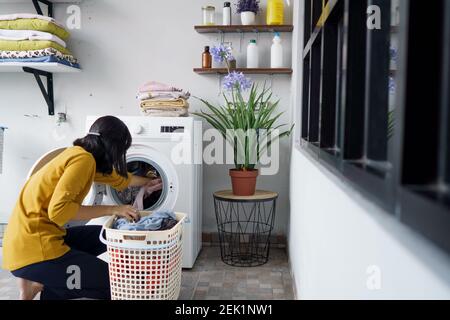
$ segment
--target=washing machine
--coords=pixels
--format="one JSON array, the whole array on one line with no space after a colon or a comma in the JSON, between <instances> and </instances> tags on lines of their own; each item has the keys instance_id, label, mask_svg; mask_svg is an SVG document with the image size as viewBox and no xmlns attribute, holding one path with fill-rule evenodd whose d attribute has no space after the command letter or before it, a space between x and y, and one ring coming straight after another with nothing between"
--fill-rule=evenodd
<instances>
[{"instance_id":1,"label":"washing machine","mask_svg":"<svg viewBox=\"0 0 450 320\"><path fill-rule=\"evenodd\" d=\"M152 211L166 209L187 214L187 219L184 225L183 240L183 268L192 268L201 248L202 212L202 126L201 121L194 121L193 117L177 118L133 117L119 117L128 127L133 139L132 145L128 151L127 156L128 171L136 175L159 178L163 181L163 188L144 200L144 210ZM133 204L133 188L120 192L108 186L95 184L84 201L83 205L128 205ZM90 115L87 119L86 127L88 132L91 126L99 117ZM103 224L105 218L91 220L88 224Z\"/></svg>"}]
</instances>

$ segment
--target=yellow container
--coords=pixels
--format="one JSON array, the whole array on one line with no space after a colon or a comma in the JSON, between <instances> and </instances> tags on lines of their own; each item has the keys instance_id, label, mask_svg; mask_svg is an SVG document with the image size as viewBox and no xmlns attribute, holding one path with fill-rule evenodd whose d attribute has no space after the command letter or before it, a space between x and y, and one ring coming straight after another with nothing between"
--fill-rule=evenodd
<instances>
[{"instance_id":1,"label":"yellow container","mask_svg":"<svg viewBox=\"0 0 450 320\"><path fill-rule=\"evenodd\" d=\"M284 0L268 0L267 7L267 16L266 21L268 25L280 25L284 24Z\"/></svg>"}]
</instances>

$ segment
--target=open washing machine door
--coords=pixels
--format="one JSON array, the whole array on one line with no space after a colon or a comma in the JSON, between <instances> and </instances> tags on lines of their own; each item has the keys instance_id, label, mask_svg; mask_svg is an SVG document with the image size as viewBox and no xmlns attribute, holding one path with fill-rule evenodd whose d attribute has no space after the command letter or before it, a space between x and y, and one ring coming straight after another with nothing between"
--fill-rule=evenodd
<instances>
[{"instance_id":1,"label":"open washing machine door","mask_svg":"<svg viewBox=\"0 0 450 320\"><path fill-rule=\"evenodd\" d=\"M132 145L127 154L127 167L129 172L136 175L162 179L163 187L161 191L155 192L144 200L144 211L152 211L164 209L169 210L174 210L178 196L179 188L179 183L176 171L170 159L160 152L146 145ZM131 187L121 192L118 191L109 186L103 186L94 184L82 205L133 205L136 195L140 188L138 187ZM87 224L101 225L108 219L104 217L92 220Z\"/></svg>"}]
</instances>

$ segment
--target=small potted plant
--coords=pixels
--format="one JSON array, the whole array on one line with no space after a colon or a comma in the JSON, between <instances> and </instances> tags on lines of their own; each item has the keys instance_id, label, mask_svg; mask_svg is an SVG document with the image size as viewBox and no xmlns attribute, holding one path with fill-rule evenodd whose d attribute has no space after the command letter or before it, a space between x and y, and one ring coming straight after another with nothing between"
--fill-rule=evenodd
<instances>
[{"instance_id":1,"label":"small potted plant","mask_svg":"<svg viewBox=\"0 0 450 320\"><path fill-rule=\"evenodd\" d=\"M241 15L241 19L242 25L251 25L255 24L256 18L256 14L259 12L260 8L259 3L261 2L258 0L239 0L237 4L237 13Z\"/></svg>"},{"instance_id":2,"label":"small potted plant","mask_svg":"<svg viewBox=\"0 0 450 320\"><path fill-rule=\"evenodd\" d=\"M228 67L228 74L224 79L224 88L229 95L223 93L225 104L221 106L215 106L207 101L200 98L207 108L208 112L193 113L205 120L220 132L225 141L233 147L235 168L230 170L233 193L238 196L250 196L255 194L257 177L260 171L256 168L262 155L266 152L275 141L291 134L292 130L281 130L285 125L280 125L276 123L282 114L276 112L279 101L272 102L272 92L264 86L262 90L241 73L236 71L230 72L229 60L233 58L231 54L231 49L221 45L211 50L213 56L216 61L225 62ZM244 92L249 90L248 99L244 98Z\"/></svg>"}]
</instances>

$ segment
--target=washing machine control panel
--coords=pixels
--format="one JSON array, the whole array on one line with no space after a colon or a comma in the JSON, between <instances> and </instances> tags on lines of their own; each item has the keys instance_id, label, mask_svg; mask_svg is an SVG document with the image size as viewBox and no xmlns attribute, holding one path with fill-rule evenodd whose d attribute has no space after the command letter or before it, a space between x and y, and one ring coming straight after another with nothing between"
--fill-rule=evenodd
<instances>
[{"instance_id":1,"label":"washing machine control panel","mask_svg":"<svg viewBox=\"0 0 450 320\"><path fill-rule=\"evenodd\" d=\"M182 126L162 126L160 130L161 133L184 133L185 128Z\"/></svg>"}]
</instances>

